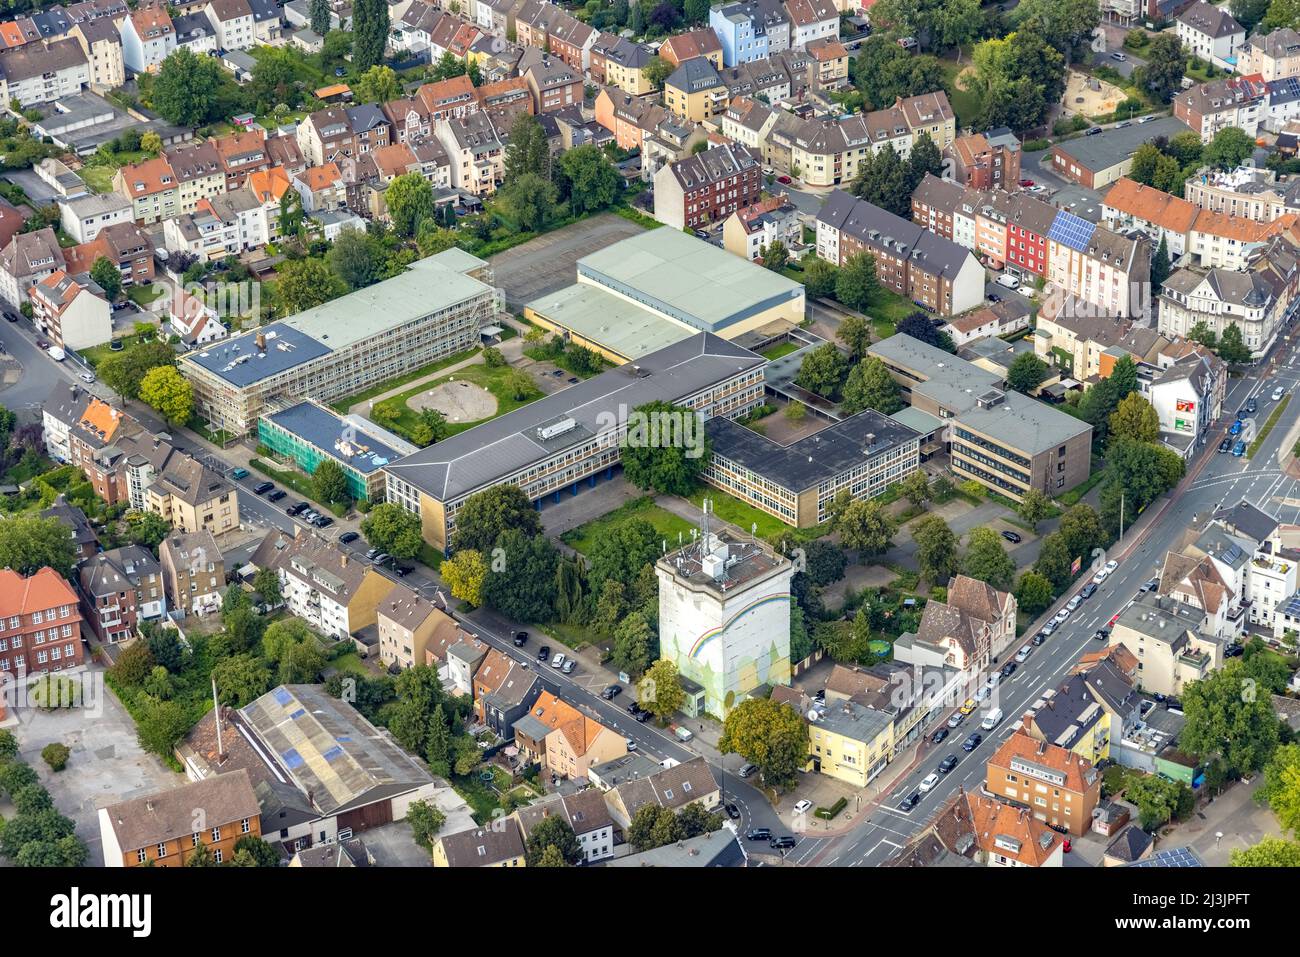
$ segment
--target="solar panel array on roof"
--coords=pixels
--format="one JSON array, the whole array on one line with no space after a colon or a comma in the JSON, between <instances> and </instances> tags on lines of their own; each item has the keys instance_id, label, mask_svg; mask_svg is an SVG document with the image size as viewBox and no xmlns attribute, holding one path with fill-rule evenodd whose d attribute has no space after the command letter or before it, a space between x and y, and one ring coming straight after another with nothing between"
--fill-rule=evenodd
<instances>
[{"instance_id":1,"label":"solar panel array on roof","mask_svg":"<svg viewBox=\"0 0 1300 957\"><path fill-rule=\"evenodd\" d=\"M1131 867L1205 867L1204 862L1192 848L1187 847L1174 848L1159 850L1150 858L1127 865Z\"/></svg>"},{"instance_id":2,"label":"solar panel array on roof","mask_svg":"<svg viewBox=\"0 0 1300 957\"><path fill-rule=\"evenodd\" d=\"M1096 228L1096 224L1063 210L1057 213L1048 231L1048 238L1081 252L1085 251Z\"/></svg>"},{"instance_id":3,"label":"solar panel array on roof","mask_svg":"<svg viewBox=\"0 0 1300 957\"><path fill-rule=\"evenodd\" d=\"M1240 546L1233 544L1219 557L1225 564L1232 565L1245 556L1245 552Z\"/></svg>"},{"instance_id":4,"label":"solar panel array on roof","mask_svg":"<svg viewBox=\"0 0 1300 957\"><path fill-rule=\"evenodd\" d=\"M1300 616L1300 592L1297 592L1288 599L1282 610L1283 614L1294 617Z\"/></svg>"}]
</instances>

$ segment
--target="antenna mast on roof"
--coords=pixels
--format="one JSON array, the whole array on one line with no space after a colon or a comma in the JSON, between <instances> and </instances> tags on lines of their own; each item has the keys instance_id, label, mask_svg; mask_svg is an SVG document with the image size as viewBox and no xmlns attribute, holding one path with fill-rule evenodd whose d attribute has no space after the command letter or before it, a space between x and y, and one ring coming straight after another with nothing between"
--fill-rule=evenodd
<instances>
[{"instance_id":1,"label":"antenna mast on roof","mask_svg":"<svg viewBox=\"0 0 1300 957\"><path fill-rule=\"evenodd\" d=\"M214 706L214 722L216 727L217 741L218 746L217 761L218 765L224 764L225 754L222 741L221 726L221 710L217 692L215 677L213 676L211 680Z\"/></svg>"}]
</instances>

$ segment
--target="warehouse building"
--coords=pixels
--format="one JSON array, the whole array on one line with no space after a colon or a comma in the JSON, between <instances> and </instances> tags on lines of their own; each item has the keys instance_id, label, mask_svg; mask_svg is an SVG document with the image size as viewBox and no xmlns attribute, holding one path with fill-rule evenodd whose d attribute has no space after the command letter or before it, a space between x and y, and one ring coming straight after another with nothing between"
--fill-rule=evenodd
<instances>
[{"instance_id":1,"label":"warehouse building","mask_svg":"<svg viewBox=\"0 0 1300 957\"><path fill-rule=\"evenodd\" d=\"M1082 483L1090 474L1092 427L1085 422L1007 388L1002 377L912 337L900 334L869 346L868 353L884 363L912 407L947 422L946 436L953 472L1018 501L1030 487L1055 497Z\"/></svg>"},{"instance_id":2,"label":"warehouse building","mask_svg":"<svg viewBox=\"0 0 1300 957\"><path fill-rule=\"evenodd\" d=\"M784 447L752 430L722 417L710 420L705 427L712 444L712 454L702 479L797 528L810 527L829 520L831 504L840 492L847 489L854 499L873 498L920 467L920 434L898 421L869 409Z\"/></svg>"},{"instance_id":3,"label":"warehouse building","mask_svg":"<svg viewBox=\"0 0 1300 957\"><path fill-rule=\"evenodd\" d=\"M310 399L329 403L480 344L481 329L490 325L502 308L501 292L493 287L486 263L457 249L419 260L398 276L250 332L214 343L180 357L179 370L193 384L195 411L213 428L241 435L251 433L271 400Z\"/></svg>"},{"instance_id":4,"label":"warehouse building","mask_svg":"<svg viewBox=\"0 0 1300 957\"><path fill-rule=\"evenodd\" d=\"M517 484L539 508L547 495L577 494L584 479L593 486L602 472L611 477L620 460L621 446L634 409L659 399L695 412L678 422L684 441L703 441L701 419L742 416L763 402L765 359L717 336L702 332L621 367L606 372L430 446L385 467L387 499L420 516L424 539L437 549L446 550L457 511L471 495L499 484ZM687 434L699 427L699 436Z\"/></svg>"},{"instance_id":5,"label":"warehouse building","mask_svg":"<svg viewBox=\"0 0 1300 957\"><path fill-rule=\"evenodd\" d=\"M259 418L257 428L259 444L292 461L310 476L323 460L332 460L339 465L347 479L350 497L358 501L382 501L384 497L384 465L417 451L417 447L397 437L359 416L341 416L315 402L303 401Z\"/></svg>"},{"instance_id":6,"label":"warehouse building","mask_svg":"<svg viewBox=\"0 0 1300 957\"><path fill-rule=\"evenodd\" d=\"M657 229L623 240L577 261L577 284L543 296L525 305L525 318L543 328L553 330L619 363L632 361L703 331L731 340L749 331L780 323L796 325L804 320L805 299L803 285L696 238L673 229Z\"/></svg>"}]
</instances>

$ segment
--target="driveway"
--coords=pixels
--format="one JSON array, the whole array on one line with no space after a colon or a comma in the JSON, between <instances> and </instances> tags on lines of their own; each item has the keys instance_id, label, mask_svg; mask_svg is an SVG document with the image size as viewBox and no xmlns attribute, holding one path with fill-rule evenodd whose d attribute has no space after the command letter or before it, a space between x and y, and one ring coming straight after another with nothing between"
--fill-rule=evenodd
<instances>
[{"instance_id":1,"label":"driveway","mask_svg":"<svg viewBox=\"0 0 1300 957\"><path fill-rule=\"evenodd\" d=\"M576 263L581 258L643 231L642 226L607 212L541 236L491 257L496 282L505 292L508 309L515 311L536 298L576 282Z\"/></svg>"},{"instance_id":2,"label":"driveway","mask_svg":"<svg viewBox=\"0 0 1300 957\"><path fill-rule=\"evenodd\" d=\"M137 741L135 724L112 692L102 683L103 669L95 667L88 669L91 680L86 680L86 708L49 711L25 709L15 711L20 726L12 729L18 739L22 758L36 770L59 811L75 821L77 834L89 848L88 867L104 866L97 813L99 808L176 787L186 782L184 776L168 770L157 757L143 752ZM72 751L65 771L54 774L40 757L41 750L51 742L62 742Z\"/></svg>"}]
</instances>

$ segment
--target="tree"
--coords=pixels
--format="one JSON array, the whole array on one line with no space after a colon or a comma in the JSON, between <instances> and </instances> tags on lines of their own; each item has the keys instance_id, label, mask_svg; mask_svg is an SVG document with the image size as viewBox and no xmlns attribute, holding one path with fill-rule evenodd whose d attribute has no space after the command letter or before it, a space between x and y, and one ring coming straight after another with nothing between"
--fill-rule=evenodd
<instances>
[{"instance_id":1,"label":"tree","mask_svg":"<svg viewBox=\"0 0 1300 957\"><path fill-rule=\"evenodd\" d=\"M512 121L505 156L504 176L507 184L523 176L530 174L546 181L550 181L551 159L547 138L538 120L529 113L521 113Z\"/></svg>"},{"instance_id":2,"label":"tree","mask_svg":"<svg viewBox=\"0 0 1300 957\"><path fill-rule=\"evenodd\" d=\"M402 93L402 87L394 71L389 66L375 65L366 70L357 80L353 87L355 95L361 103L384 103L399 98Z\"/></svg>"},{"instance_id":3,"label":"tree","mask_svg":"<svg viewBox=\"0 0 1300 957\"><path fill-rule=\"evenodd\" d=\"M1149 402L1138 393L1132 393L1123 399L1109 420L1111 438L1127 438L1143 442L1155 442L1159 436L1159 416Z\"/></svg>"},{"instance_id":4,"label":"tree","mask_svg":"<svg viewBox=\"0 0 1300 957\"><path fill-rule=\"evenodd\" d=\"M193 391L191 383L181 375L173 365L156 367L146 374L140 384L139 398L160 413L173 425L182 425L189 421L193 414Z\"/></svg>"},{"instance_id":5,"label":"tree","mask_svg":"<svg viewBox=\"0 0 1300 957\"><path fill-rule=\"evenodd\" d=\"M789 263L789 253L784 243L780 240L775 240L769 245L761 245L759 253L763 266L770 270L779 272Z\"/></svg>"},{"instance_id":6,"label":"tree","mask_svg":"<svg viewBox=\"0 0 1300 957\"><path fill-rule=\"evenodd\" d=\"M450 590L453 597L476 608L483 604L483 588L488 572L488 565L481 552L473 549L458 550L450 559L444 560L439 569L439 573Z\"/></svg>"},{"instance_id":7,"label":"tree","mask_svg":"<svg viewBox=\"0 0 1300 957\"><path fill-rule=\"evenodd\" d=\"M616 202L622 189L622 180L606 153L597 146L586 144L564 152L559 159L558 168L565 185L570 208L575 213L580 214L611 206Z\"/></svg>"},{"instance_id":8,"label":"tree","mask_svg":"<svg viewBox=\"0 0 1300 957\"><path fill-rule=\"evenodd\" d=\"M1172 33L1161 33L1153 37L1143 54L1147 61L1146 65L1135 71L1134 78L1138 86L1161 103L1168 103L1179 90L1187 64L1187 53L1178 37Z\"/></svg>"},{"instance_id":9,"label":"tree","mask_svg":"<svg viewBox=\"0 0 1300 957\"><path fill-rule=\"evenodd\" d=\"M351 291L373 284L381 278L384 266L384 255L380 243L367 233L353 228L348 228L341 231L326 255L326 261L330 268Z\"/></svg>"},{"instance_id":10,"label":"tree","mask_svg":"<svg viewBox=\"0 0 1300 957\"><path fill-rule=\"evenodd\" d=\"M196 55L187 48L181 48L164 59L152 85L151 104L168 122L179 126L196 127L206 122L218 107L218 93L223 81L218 63L214 58Z\"/></svg>"},{"instance_id":11,"label":"tree","mask_svg":"<svg viewBox=\"0 0 1300 957\"><path fill-rule=\"evenodd\" d=\"M1230 866L1258 868L1263 867L1280 867L1293 868L1300 867L1300 841L1289 841L1281 838L1265 837L1256 845L1243 849L1234 849L1230 856Z\"/></svg>"},{"instance_id":12,"label":"tree","mask_svg":"<svg viewBox=\"0 0 1300 957\"><path fill-rule=\"evenodd\" d=\"M681 686L677 668L674 662L668 659L662 659L651 665L638 685L638 701L645 708L649 710L660 720L665 720L681 709L685 702L685 694Z\"/></svg>"},{"instance_id":13,"label":"tree","mask_svg":"<svg viewBox=\"0 0 1300 957\"><path fill-rule=\"evenodd\" d=\"M927 174L938 177L942 175L944 166L941 152L928 133L922 132L913 145L906 164L909 205L908 213L910 216L910 196Z\"/></svg>"},{"instance_id":14,"label":"tree","mask_svg":"<svg viewBox=\"0 0 1300 957\"><path fill-rule=\"evenodd\" d=\"M806 294L812 298L825 298L835 295L838 273L837 267L828 262L811 255L803 261ZM852 350L852 343L846 342ZM867 341L869 344L869 332Z\"/></svg>"},{"instance_id":15,"label":"tree","mask_svg":"<svg viewBox=\"0 0 1300 957\"><path fill-rule=\"evenodd\" d=\"M644 12L640 0L630 0L630 12L627 27L632 33L634 38L642 36L645 31L645 23Z\"/></svg>"},{"instance_id":16,"label":"tree","mask_svg":"<svg viewBox=\"0 0 1300 957\"><path fill-rule=\"evenodd\" d=\"M296 99L296 74L297 64L294 57L287 48L268 47L257 60L253 68L249 87L257 104L268 110L276 105Z\"/></svg>"},{"instance_id":17,"label":"tree","mask_svg":"<svg viewBox=\"0 0 1300 957\"><path fill-rule=\"evenodd\" d=\"M580 862L583 856L582 848L571 826L564 817L553 814L541 819L532 829L526 841L526 865L532 867L538 866L544 853L549 850L557 851L563 864L575 865Z\"/></svg>"},{"instance_id":18,"label":"tree","mask_svg":"<svg viewBox=\"0 0 1300 957\"><path fill-rule=\"evenodd\" d=\"M689 495L695 487L699 475L710 458L711 443L705 435L697 412L657 400L638 407L633 411L622 439L621 456L626 479L641 489L652 489L668 494Z\"/></svg>"},{"instance_id":19,"label":"tree","mask_svg":"<svg viewBox=\"0 0 1300 957\"><path fill-rule=\"evenodd\" d=\"M356 0L353 6L353 35L352 52L354 69L364 72L382 61L390 27L389 11L385 0Z\"/></svg>"},{"instance_id":20,"label":"tree","mask_svg":"<svg viewBox=\"0 0 1300 957\"><path fill-rule=\"evenodd\" d=\"M884 109L892 106L899 97L905 98L945 88L945 78L942 66L935 57L903 50L885 31L878 31L862 44L852 62L855 85L872 109Z\"/></svg>"},{"instance_id":21,"label":"tree","mask_svg":"<svg viewBox=\"0 0 1300 957\"><path fill-rule=\"evenodd\" d=\"M90 271L90 278L102 288L109 302L115 301L122 291L122 278L120 268L109 258L101 255L95 259Z\"/></svg>"},{"instance_id":22,"label":"tree","mask_svg":"<svg viewBox=\"0 0 1300 957\"><path fill-rule=\"evenodd\" d=\"M445 823L445 814L426 800L416 800L408 806L406 818L412 829L413 838L418 845L431 852L438 832Z\"/></svg>"},{"instance_id":23,"label":"tree","mask_svg":"<svg viewBox=\"0 0 1300 957\"><path fill-rule=\"evenodd\" d=\"M1239 325L1235 322L1231 322L1227 328L1223 331L1217 354L1222 359L1228 363L1244 363L1249 361L1251 357L1251 350L1245 345L1243 336Z\"/></svg>"},{"instance_id":24,"label":"tree","mask_svg":"<svg viewBox=\"0 0 1300 957\"><path fill-rule=\"evenodd\" d=\"M875 258L866 253L858 253L849 257L839 269L836 275L835 286L835 296L843 304L853 309L865 310L879 290L879 281L877 275Z\"/></svg>"},{"instance_id":25,"label":"tree","mask_svg":"<svg viewBox=\"0 0 1300 957\"><path fill-rule=\"evenodd\" d=\"M542 526L536 510L522 489L513 485L498 485L470 496L458 511L456 526L453 532L453 545L456 551L473 549L489 557L498 538L507 530L517 529L526 537L539 536L542 532Z\"/></svg>"},{"instance_id":26,"label":"tree","mask_svg":"<svg viewBox=\"0 0 1300 957\"><path fill-rule=\"evenodd\" d=\"M737 753L760 770L765 783L785 788L793 784L799 771L806 765L809 748L809 732L803 716L790 705L763 698L748 698L732 708L725 720L718 749L724 753Z\"/></svg>"},{"instance_id":27,"label":"tree","mask_svg":"<svg viewBox=\"0 0 1300 957\"><path fill-rule=\"evenodd\" d=\"M966 575L984 582L1001 591L1010 591L1014 579L1015 565L1006 552L997 533L986 527L977 527L971 531L963 561L963 570Z\"/></svg>"},{"instance_id":28,"label":"tree","mask_svg":"<svg viewBox=\"0 0 1300 957\"><path fill-rule=\"evenodd\" d=\"M1013 12L1018 28L1036 30L1051 45L1071 59L1079 52L1100 22L1099 6L1091 0L1025 0Z\"/></svg>"},{"instance_id":29,"label":"tree","mask_svg":"<svg viewBox=\"0 0 1300 957\"><path fill-rule=\"evenodd\" d=\"M270 565L258 569L253 579L253 587L265 604L276 605L282 600L282 589L278 571Z\"/></svg>"},{"instance_id":30,"label":"tree","mask_svg":"<svg viewBox=\"0 0 1300 957\"><path fill-rule=\"evenodd\" d=\"M361 530L371 545L399 559L416 558L423 546L420 517L395 503L385 502L373 507L360 524Z\"/></svg>"},{"instance_id":31,"label":"tree","mask_svg":"<svg viewBox=\"0 0 1300 957\"><path fill-rule=\"evenodd\" d=\"M0 521L0 568L8 568L25 577L33 575L43 567L50 567L64 577L71 577L76 561L75 547L66 527L56 518L17 515Z\"/></svg>"},{"instance_id":32,"label":"tree","mask_svg":"<svg viewBox=\"0 0 1300 957\"><path fill-rule=\"evenodd\" d=\"M1054 592L1064 589L1071 579L1071 568L1074 558L1071 554L1065 537L1058 532L1045 537L1041 543L1039 556L1033 567L1034 572L1048 580L1052 585Z\"/></svg>"},{"instance_id":33,"label":"tree","mask_svg":"<svg viewBox=\"0 0 1300 957\"><path fill-rule=\"evenodd\" d=\"M944 519L937 515L931 514L920 520L913 529L913 538L917 546L916 553L920 574L931 583L940 584L945 582L956 573L959 567L958 540Z\"/></svg>"},{"instance_id":34,"label":"tree","mask_svg":"<svg viewBox=\"0 0 1300 957\"><path fill-rule=\"evenodd\" d=\"M489 564L489 572L484 584L483 593L485 604L516 620L528 622L547 621L552 617L556 590L556 568L559 556L547 537L539 535L529 538L517 529L507 529L496 539L496 548L500 550Z\"/></svg>"},{"instance_id":35,"label":"tree","mask_svg":"<svg viewBox=\"0 0 1300 957\"><path fill-rule=\"evenodd\" d=\"M277 268L276 295L283 312L290 315L322 304L342 294L346 290L343 281L332 272L324 260L312 257L282 262Z\"/></svg>"},{"instance_id":36,"label":"tree","mask_svg":"<svg viewBox=\"0 0 1300 957\"><path fill-rule=\"evenodd\" d=\"M631 612L618 623L613 635L613 663L622 671L632 674L640 674L648 667L651 657L651 630L644 616L639 612Z\"/></svg>"},{"instance_id":37,"label":"tree","mask_svg":"<svg viewBox=\"0 0 1300 957\"><path fill-rule=\"evenodd\" d=\"M385 201L394 231L400 238L414 238L421 222L433 217L435 204L432 186L421 174L412 172L395 177L385 190Z\"/></svg>"},{"instance_id":38,"label":"tree","mask_svg":"<svg viewBox=\"0 0 1300 957\"><path fill-rule=\"evenodd\" d=\"M1031 615L1036 615L1045 610L1051 603L1053 594L1052 583L1042 575L1033 571L1028 571L1022 574L1016 586L1015 595L1020 609Z\"/></svg>"},{"instance_id":39,"label":"tree","mask_svg":"<svg viewBox=\"0 0 1300 957\"><path fill-rule=\"evenodd\" d=\"M847 557L841 548L823 539L815 539L803 546L805 567L805 573L816 586L828 585L843 578L847 567Z\"/></svg>"},{"instance_id":40,"label":"tree","mask_svg":"<svg viewBox=\"0 0 1300 957\"><path fill-rule=\"evenodd\" d=\"M124 399L138 397L141 383L146 373L159 366L176 364L175 353L167 343L155 340L136 344L118 353L110 355L99 364L97 371L99 378Z\"/></svg>"},{"instance_id":41,"label":"tree","mask_svg":"<svg viewBox=\"0 0 1300 957\"><path fill-rule=\"evenodd\" d=\"M237 654L220 659L212 668L211 676L216 683L219 701L223 704L237 708L242 708L266 692L270 686L270 673L263 659L250 654Z\"/></svg>"},{"instance_id":42,"label":"tree","mask_svg":"<svg viewBox=\"0 0 1300 957\"><path fill-rule=\"evenodd\" d=\"M910 215L910 171L895 149L883 149L860 163L858 172L849 189L854 195L881 208L900 216Z\"/></svg>"},{"instance_id":43,"label":"tree","mask_svg":"<svg viewBox=\"0 0 1300 957\"><path fill-rule=\"evenodd\" d=\"M589 553L588 585L594 591L598 591L606 580L614 579L624 585L631 585L642 567L657 560L661 546L661 536L654 526L645 520L634 519L617 526L597 539Z\"/></svg>"},{"instance_id":44,"label":"tree","mask_svg":"<svg viewBox=\"0 0 1300 957\"><path fill-rule=\"evenodd\" d=\"M1202 162L1219 169L1230 170L1241 165L1253 152L1255 148L1254 139L1239 127L1225 127L1217 132L1210 143L1203 148L1202 155Z\"/></svg>"},{"instance_id":45,"label":"tree","mask_svg":"<svg viewBox=\"0 0 1300 957\"><path fill-rule=\"evenodd\" d=\"M298 234L303 225L304 213L301 194L294 189L286 189L281 198L278 216L278 227L280 233L284 238Z\"/></svg>"},{"instance_id":46,"label":"tree","mask_svg":"<svg viewBox=\"0 0 1300 957\"><path fill-rule=\"evenodd\" d=\"M1241 659L1234 659L1218 671L1185 687L1182 702L1186 722L1180 738L1180 748L1198 757L1207 758L1217 755L1230 775L1247 774L1261 769L1275 751L1280 738L1279 721L1274 713L1267 693L1257 693L1253 682L1245 681L1244 668Z\"/></svg>"},{"instance_id":47,"label":"tree","mask_svg":"<svg viewBox=\"0 0 1300 957\"><path fill-rule=\"evenodd\" d=\"M1162 231L1160 243L1151 265L1151 280L1153 293L1158 293L1171 271L1171 265L1166 235Z\"/></svg>"},{"instance_id":48,"label":"tree","mask_svg":"<svg viewBox=\"0 0 1300 957\"><path fill-rule=\"evenodd\" d=\"M899 490L914 506L919 508L932 497L927 475L923 470L917 469L908 475L899 485Z\"/></svg>"},{"instance_id":49,"label":"tree","mask_svg":"<svg viewBox=\"0 0 1300 957\"><path fill-rule=\"evenodd\" d=\"M871 329L865 318L856 314L847 314L841 320L836 332L837 337L849 348L849 362L858 363L866 357L867 349L870 344L872 335Z\"/></svg>"},{"instance_id":50,"label":"tree","mask_svg":"<svg viewBox=\"0 0 1300 957\"><path fill-rule=\"evenodd\" d=\"M661 89L664 82L673 71L674 67L658 55L650 57L643 69L643 76L653 89Z\"/></svg>"},{"instance_id":51,"label":"tree","mask_svg":"<svg viewBox=\"0 0 1300 957\"><path fill-rule=\"evenodd\" d=\"M852 414L868 409L873 409L886 415L890 415L900 410L904 404L901 398L899 387L881 360L871 356L866 361L858 363L850 372L844 385L842 406L845 413Z\"/></svg>"},{"instance_id":52,"label":"tree","mask_svg":"<svg viewBox=\"0 0 1300 957\"><path fill-rule=\"evenodd\" d=\"M192 721L185 708L177 701L161 701L142 694L137 701L136 723L139 744L146 751L164 758L170 757L175 744L189 731Z\"/></svg>"},{"instance_id":53,"label":"tree","mask_svg":"<svg viewBox=\"0 0 1300 957\"><path fill-rule=\"evenodd\" d=\"M843 353L832 343L826 343L804 356L795 380L798 385L816 394L829 399L836 398L845 379L846 363Z\"/></svg>"},{"instance_id":54,"label":"tree","mask_svg":"<svg viewBox=\"0 0 1300 957\"><path fill-rule=\"evenodd\" d=\"M865 556L880 555L892 545L891 539L897 530L897 523L877 500L853 499L842 505L838 499L833 512L832 526L839 535L843 547L857 550Z\"/></svg>"},{"instance_id":55,"label":"tree","mask_svg":"<svg viewBox=\"0 0 1300 957\"><path fill-rule=\"evenodd\" d=\"M162 144L161 137L155 132L151 130L146 132L141 136L140 147L142 151L155 157L162 151Z\"/></svg>"},{"instance_id":56,"label":"tree","mask_svg":"<svg viewBox=\"0 0 1300 957\"><path fill-rule=\"evenodd\" d=\"M241 837L236 841L234 847L236 858L244 855L253 867L277 867L282 859L280 854L270 843L258 836L249 834Z\"/></svg>"},{"instance_id":57,"label":"tree","mask_svg":"<svg viewBox=\"0 0 1300 957\"><path fill-rule=\"evenodd\" d=\"M1270 6L1270 0L1231 0L1229 7L1233 17L1249 33L1262 21Z\"/></svg>"},{"instance_id":58,"label":"tree","mask_svg":"<svg viewBox=\"0 0 1300 957\"><path fill-rule=\"evenodd\" d=\"M347 477L340 465L331 459L322 459L312 476L312 485L318 500L326 505L346 502L350 500Z\"/></svg>"},{"instance_id":59,"label":"tree","mask_svg":"<svg viewBox=\"0 0 1300 957\"><path fill-rule=\"evenodd\" d=\"M309 7L309 25L311 30L323 39L330 31L331 21L331 9L329 0L310 0Z\"/></svg>"},{"instance_id":60,"label":"tree","mask_svg":"<svg viewBox=\"0 0 1300 957\"><path fill-rule=\"evenodd\" d=\"M1060 521L1058 531L1071 557L1088 558L1095 549L1105 544L1105 537L1098 512L1086 503L1079 503L1066 511Z\"/></svg>"},{"instance_id":61,"label":"tree","mask_svg":"<svg viewBox=\"0 0 1300 957\"><path fill-rule=\"evenodd\" d=\"M557 196L555 186L549 179L532 172L527 172L507 180L496 195L506 216L514 220L520 230L528 232L541 232L554 214Z\"/></svg>"},{"instance_id":62,"label":"tree","mask_svg":"<svg viewBox=\"0 0 1300 957\"><path fill-rule=\"evenodd\" d=\"M1265 802L1275 814L1283 831L1300 835L1300 744L1292 743L1278 747L1264 769L1264 783L1256 798Z\"/></svg>"},{"instance_id":63,"label":"tree","mask_svg":"<svg viewBox=\"0 0 1300 957\"><path fill-rule=\"evenodd\" d=\"M417 228L416 242L419 253L423 257L431 256L456 246L459 237L457 232L449 228L438 226L434 219L423 219Z\"/></svg>"},{"instance_id":64,"label":"tree","mask_svg":"<svg viewBox=\"0 0 1300 957\"><path fill-rule=\"evenodd\" d=\"M444 702L446 696L436 671L423 664L401 671L394 684L396 699L391 706L388 727L395 738L404 748L415 753L422 753L426 750L429 737L433 730L438 707Z\"/></svg>"},{"instance_id":65,"label":"tree","mask_svg":"<svg viewBox=\"0 0 1300 957\"><path fill-rule=\"evenodd\" d=\"M1016 391L1029 395L1036 391L1048 374L1048 365L1031 352L1023 352L1013 360L1008 370L1007 383L1008 387Z\"/></svg>"}]
</instances>

